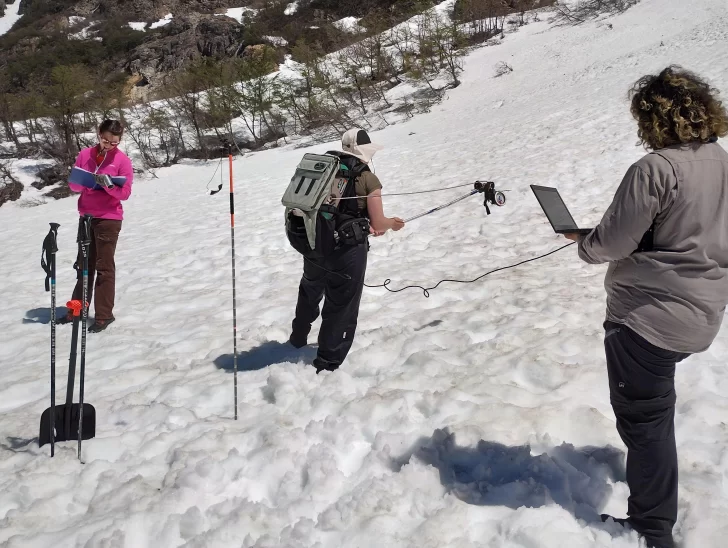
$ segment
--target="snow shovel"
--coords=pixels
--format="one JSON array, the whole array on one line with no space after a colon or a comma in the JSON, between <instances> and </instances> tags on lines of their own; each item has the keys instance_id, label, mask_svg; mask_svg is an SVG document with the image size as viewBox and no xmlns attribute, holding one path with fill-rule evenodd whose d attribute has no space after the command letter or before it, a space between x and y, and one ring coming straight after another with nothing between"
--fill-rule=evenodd
<instances>
[{"instance_id":1,"label":"snow shovel","mask_svg":"<svg viewBox=\"0 0 728 548\"><path fill-rule=\"evenodd\" d=\"M39 440L40 447L52 440L57 441L79 440L79 460L80 454L81 439L89 440L95 437L96 412L94 407L90 404L83 402L83 383L85 371L85 346L86 322L88 306L83 307L82 301L73 300L66 303L73 316L72 337L69 364L66 403L45 410L41 417ZM87 296L88 264L88 247L90 243L90 218L82 217L79 226L79 245L83 259L83 297ZM83 324L83 332L81 354L81 386L80 403L74 404L73 400L76 360L76 351L78 344L78 333L81 320ZM50 425L55 426L52 433Z\"/></svg>"},{"instance_id":2,"label":"snow shovel","mask_svg":"<svg viewBox=\"0 0 728 548\"><path fill-rule=\"evenodd\" d=\"M49 443L52 439L56 442L74 440L78 439L78 427L81 415L81 404L73 402L76 361L76 350L78 342L78 333L82 306L80 300L69 301L66 305L73 313L73 320L71 349L70 353L66 399L65 404L46 409L42 415L40 425L39 446ZM90 439L95 437L95 408L86 402L83 406L83 416L82 439ZM53 433L50 427L52 423L56 427Z\"/></svg>"}]
</instances>

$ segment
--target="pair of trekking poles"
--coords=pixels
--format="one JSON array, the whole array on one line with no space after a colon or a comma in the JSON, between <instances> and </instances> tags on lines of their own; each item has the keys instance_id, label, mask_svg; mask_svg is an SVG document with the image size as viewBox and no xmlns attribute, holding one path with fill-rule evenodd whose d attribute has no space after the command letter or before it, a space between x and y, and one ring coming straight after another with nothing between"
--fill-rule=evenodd
<instances>
[{"instance_id":1,"label":"pair of trekking poles","mask_svg":"<svg viewBox=\"0 0 728 548\"><path fill-rule=\"evenodd\" d=\"M59 223L50 223L50 230L43 243L41 265L46 273L45 290L51 292L51 386L50 407L43 412L40 422L39 447L51 443L51 458L55 453L55 442L78 439L78 459L81 460L82 440L95 438L96 412L93 406L84 402L84 391L88 305L87 301L88 289L88 268L91 239L91 215L84 215L79 220L77 239L82 264L73 266L82 269L82 301L72 300L68 302L67 306L73 317L72 337L69 361L68 379L65 404L55 405L56 314L56 266L57 240ZM79 383L79 403L73 403L73 399L79 328L81 324L81 341Z\"/></svg>"}]
</instances>

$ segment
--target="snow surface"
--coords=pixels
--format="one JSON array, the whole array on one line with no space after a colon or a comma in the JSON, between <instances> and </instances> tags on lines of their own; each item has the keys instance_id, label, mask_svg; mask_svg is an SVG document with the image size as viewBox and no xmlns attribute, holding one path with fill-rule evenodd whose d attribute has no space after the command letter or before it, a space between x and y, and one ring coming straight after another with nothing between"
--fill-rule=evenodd
<instances>
[{"instance_id":1,"label":"snow surface","mask_svg":"<svg viewBox=\"0 0 728 548\"><path fill-rule=\"evenodd\" d=\"M284 11L285 16L286 15L292 15L296 13L298 9L298 4L299 4L298 0L295 1L288 4L287 5Z\"/></svg>"},{"instance_id":2,"label":"snow surface","mask_svg":"<svg viewBox=\"0 0 728 548\"><path fill-rule=\"evenodd\" d=\"M93 39L99 41L103 38L93 36L94 31L90 30L95 26L96 22L92 22L77 32L72 34L69 34L69 38L79 40L86 40ZM68 17L70 26L74 26L86 21L86 17L76 16L72 16Z\"/></svg>"},{"instance_id":3,"label":"snow surface","mask_svg":"<svg viewBox=\"0 0 728 548\"><path fill-rule=\"evenodd\" d=\"M241 24L246 13L256 13L258 10L252 8L244 7L237 8L230 8L223 14L217 14L220 15L224 15L231 18L237 20Z\"/></svg>"},{"instance_id":4,"label":"snow surface","mask_svg":"<svg viewBox=\"0 0 728 548\"><path fill-rule=\"evenodd\" d=\"M279 36L263 36L263 39L267 40L272 44L275 46L284 46L288 45L288 41L284 38Z\"/></svg>"},{"instance_id":5,"label":"snow surface","mask_svg":"<svg viewBox=\"0 0 728 548\"><path fill-rule=\"evenodd\" d=\"M131 22L127 25L131 28L138 31L145 31L147 23L145 22Z\"/></svg>"},{"instance_id":6,"label":"snow surface","mask_svg":"<svg viewBox=\"0 0 728 548\"><path fill-rule=\"evenodd\" d=\"M150 25L150 29L153 29L158 28L164 26L168 24L172 21L173 17L172 13L168 13L168 14L158 21L153 23Z\"/></svg>"},{"instance_id":7,"label":"snow surface","mask_svg":"<svg viewBox=\"0 0 728 548\"><path fill-rule=\"evenodd\" d=\"M333 25L342 31L347 32L359 32L363 30L358 23L360 19L356 17L350 16L333 22Z\"/></svg>"},{"instance_id":8,"label":"snow surface","mask_svg":"<svg viewBox=\"0 0 728 548\"><path fill-rule=\"evenodd\" d=\"M58 301L62 304L72 292L76 218L74 199L26 209L8 203L1 208L0 315L0 545L4 547L408 547L637 547L636 535L597 521L600 510L623 517L626 506L622 448L609 404L602 338L604 268L580 263L573 247L540 261L498 273L473 284L443 284L426 299L416 289L395 294L366 288L353 349L340 371L316 375L311 365L315 347L294 351L286 346L302 262L283 237L281 196L302 153L335 147L329 143L307 149L283 148L248 155L235 161L239 420L232 420L233 402L229 219L226 191L209 197L204 190L217 162L183 164L157 171L158 179L136 182L117 250L117 323L88 339L86 398L97 410L97 438L84 442L84 465L76 460L76 443L59 443L54 460L36 441L40 413L48 406L48 302L37 257L49 222L59 222ZM495 47L480 48L466 58L462 84L428 114L371 135L385 147L373 161L387 192L419 190L492 178L507 192L508 203L488 217L476 197L411 223L404 230L372 240L366 281L373 285L391 277L393 289L409 283L432 284L444 277L466 279L564 245L551 229L527 185L557 185L580 225L598 222L626 168L641 155L625 92L639 76L677 62L706 76L716 87L728 91L728 13L720 2L645 0L623 15L577 27L551 28L546 21L527 25ZM723 327L711 349L680 364L677 374L676 428L680 466L679 520L674 533L684 546L720 547L728 531L728 373L725 368L728 328ZM387 214L408 217L461 195L456 191L385 199ZM57 403L64 398L70 328L58 326ZM515 71L493 79L497 62L506 60ZM227 180L227 164L210 186Z\"/></svg>"},{"instance_id":9,"label":"snow surface","mask_svg":"<svg viewBox=\"0 0 728 548\"><path fill-rule=\"evenodd\" d=\"M0 18L0 36L8 32L12 27L22 16L18 13L20 8L20 4L21 0L15 0L15 2L6 6L5 15Z\"/></svg>"}]
</instances>

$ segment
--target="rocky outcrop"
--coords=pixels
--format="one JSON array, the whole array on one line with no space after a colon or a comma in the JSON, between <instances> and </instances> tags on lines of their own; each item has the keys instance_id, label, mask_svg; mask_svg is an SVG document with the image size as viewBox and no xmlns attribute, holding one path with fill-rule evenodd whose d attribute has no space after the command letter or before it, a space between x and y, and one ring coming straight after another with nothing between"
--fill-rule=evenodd
<instances>
[{"instance_id":1,"label":"rocky outcrop","mask_svg":"<svg viewBox=\"0 0 728 548\"><path fill-rule=\"evenodd\" d=\"M23 189L22 183L15 181L7 183L0 183L0 206L6 202L19 200Z\"/></svg>"},{"instance_id":2,"label":"rocky outcrop","mask_svg":"<svg viewBox=\"0 0 728 548\"><path fill-rule=\"evenodd\" d=\"M118 18L128 21L157 21L169 13L177 16L193 12L202 13L213 13L217 10L227 7L238 6L238 3L227 0L138 0L116 1L80 0L73 2L60 2L56 0L13 0L21 2L20 13L24 14L29 12L38 14L59 13L62 8L68 8L68 14L85 17L106 18ZM3 0L10 5L12 0Z\"/></svg>"},{"instance_id":3,"label":"rocky outcrop","mask_svg":"<svg viewBox=\"0 0 728 548\"><path fill-rule=\"evenodd\" d=\"M67 184L63 184L55 187L51 190L43 195L43 196L52 198L56 199L60 199L68 197L73 194Z\"/></svg>"},{"instance_id":4,"label":"rocky outcrop","mask_svg":"<svg viewBox=\"0 0 728 548\"><path fill-rule=\"evenodd\" d=\"M31 8L34 2L38 2L40 0L14 0L20 2L19 9L18 13L21 15L25 15ZM8 0L5 0L5 3L8 4L13 3Z\"/></svg>"},{"instance_id":5,"label":"rocky outcrop","mask_svg":"<svg viewBox=\"0 0 728 548\"><path fill-rule=\"evenodd\" d=\"M98 14L107 17L121 17L130 21L156 21L171 13L175 18L193 12L197 13L210 14L221 8L228 7L236 3L226 0L133 0L125 2L99 2L95 0L91 2L99 7Z\"/></svg>"},{"instance_id":6,"label":"rocky outcrop","mask_svg":"<svg viewBox=\"0 0 728 548\"><path fill-rule=\"evenodd\" d=\"M21 87L30 82L50 80L50 67L62 64L88 63L83 47L102 52L94 61L98 65L101 56L102 70L127 79L127 89L132 99L151 97L164 84L167 77L201 57L217 59L241 56L246 46L269 42L278 47L282 57L284 47L289 54L298 42L319 43L327 51L340 45L338 31L329 23L342 13L353 15L352 9L366 12L365 7L389 8L397 4L409 4L417 0L365 0L300 0L297 11L287 13L280 3L263 0L0 0L0 4L19 1L23 22L3 38L0 54L0 66L11 64L21 67L14 73L26 75L25 82L14 85ZM257 16L245 15L254 19L252 28L245 29L237 20L225 15L228 8L250 7ZM133 30L128 23L144 23L145 31ZM172 19L152 29L150 25L170 15ZM67 35L75 41L70 47L60 38ZM90 42L105 36L109 39L97 43Z\"/></svg>"},{"instance_id":7,"label":"rocky outcrop","mask_svg":"<svg viewBox=\"0 0 728 548\"><path fill-rule=\"evenodd\" d=\"M197 49L204 56L219 57L234 55L239 45L239 40L241 33L240 25L234 20L226 17L216 16L201 19L196 29L197 43Z\"/></svg>"},{"instance_id":8,"label":"rocky outcrop","mask_svg":"<svg viewBox=\"0 0 728 548\"><path fill-rule=\"evenodd\" d=\"M194 14L174 18L164 29L160 36L147 41L133 51L123 68L134 74L139 75L144 83L152 88L162 84L162 76L175 71L188 63L203 56L218 58L234 56L237 52L242 35L242 29L238 22L225 16Z\"/></svg>"},{"instance_id":9,"label":"rocky outcrop","mask_svg":"<svg viewBox=\"0 0 728 548\"><path fill-rule=\"evenodd\" d=\"M21 0L0 0L0 17L4 16L7 10L7 7L14 4L16 2L14 1L19 1Z\"/></svg>"},{"instance_id":10,"label":"rocky outcrop","mask_svg":"<svg viewBox=\"0 0 728 548\"><path fill-rule=\"evenodd\" d=\"M37 172L37 177L41 180L31 183L31 186L39 190L59 183L67 181L68 175L68 169L64 166L60 164L56 164L42 168Z\"/></svg>"}]
</instances>

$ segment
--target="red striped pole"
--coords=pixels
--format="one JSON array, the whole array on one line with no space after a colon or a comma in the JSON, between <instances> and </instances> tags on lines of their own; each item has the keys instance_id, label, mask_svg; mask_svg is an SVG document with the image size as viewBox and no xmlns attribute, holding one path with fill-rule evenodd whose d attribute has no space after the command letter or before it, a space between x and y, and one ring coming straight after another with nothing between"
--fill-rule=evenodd
<instances>
[{"instance_id":1,"label":"red striped pole","mask_svg":"<svg viewBox=\"0 0 728 548\"><path fill-rule=\"evenodd\" d=\"M234 419L238 420L238 400L237 377L238 368L237 359L237 332L236 309L236 284L235 261L235 244L234 231L235 227L234 214L234 194L233 171L233 164L232 145L228 142L226 145L228 150L229 168L230 204L231 226L232 267L233 316L233 342L234 352L233 356L234 376Z\"/></svg>"}]
</instances>

